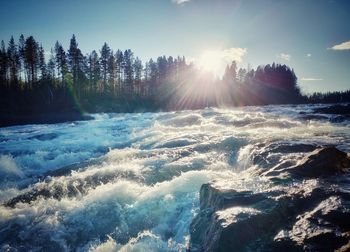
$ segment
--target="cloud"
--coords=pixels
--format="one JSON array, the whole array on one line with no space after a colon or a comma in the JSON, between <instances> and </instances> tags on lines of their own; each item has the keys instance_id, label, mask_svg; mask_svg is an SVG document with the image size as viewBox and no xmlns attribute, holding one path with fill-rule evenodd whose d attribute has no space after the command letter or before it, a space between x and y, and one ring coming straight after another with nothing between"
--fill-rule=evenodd
<instances>
[{"instance_id":1,"label":"cloud","mask_svg":"<svg viewBox=\"0 0 350 252\"><path fill-rule=\"evenodd\" d=\"M309 53L305 55L308 57L310 57L313 56Z\"/></svg>"},{"instance_id":2,"label":"cloud","mask_svg":"<svg viewBox=\"0 0 350 252\"><path fill-rule=\"evenodd\" d=\"M172 0L173 3L180 5L190 1L191 0Z\"/></svg>"},{"instance_id":3,"label":"cloud","mask_svg":"<svg viewBox=\"0 0 350 252\"><path fill-rule=\"evenodd\" d=\"M345 42L344 42L337 45L335 45L332 47L327 49L336 50L350 50L350 40Z\"/></svg>"},{"instance_id":4,"label":"cloud","mask_svg":"<svg viewBox=\"0 0 350 252\"><path fill-rule=\"evenodd\" d=\"M235 61L238 63L242 62L243 57L247 54L247 49L245 48L241 48L237 47L239 48L232 48L220 50L210 50L204 51L198 59L195 59L195 61L199 61L199 62L203 61L208 62L216 62L221 61L226 64L229 64L233 62L231 61Z\"/></svg>"},{"instance_id":5,"label":"cloud","mask_svg":"<svg viewBox=\"0 0 350 252\"><path fill-rule=\"evenodd\" d=\"M237 48L231 48L220 50L208 50L203 52L199 57L195 58L193 62L198 66L203 69L214 73L219 76L222 75L223 72L228 64L231 64L234 60L238 63L242 62L243 58L247 53L247 49L245 48L235 47Z\"/></svg>"},{"instance_id":6,"label":"cloud","mask_svg":"<svg viewBox=\"0 0 350 252\"><path fill-rule=\"evenodd\" d=\"M222 58L224 60L229 63L233 61L237 61L238 63L242 61L243 55L244 57L247 53L247 49L245 48L230 48L228 49L223 50L219 52L218 51L218 56Z\"/></svg>"},{"instance_id":7,"label":"cloud","mask_svg":"<svg viewBox=\"0 0 350 252\"><path fill-rule=\"evenodd\" d=\"M301 78L301 81L323 81L323 79L321 78Z\"/></svg>"},{"instance_id":8,"label":"cloud","mask_svg":"<svg viewBox=\"0 0 350 252\"><path fill-rule=\"evenodd\" d=\"M281 54L277 55L277 58L279 58L283 60L290 61L291 57L291 55L284 53L279 53Z\"/></svg>"}]
</instances>

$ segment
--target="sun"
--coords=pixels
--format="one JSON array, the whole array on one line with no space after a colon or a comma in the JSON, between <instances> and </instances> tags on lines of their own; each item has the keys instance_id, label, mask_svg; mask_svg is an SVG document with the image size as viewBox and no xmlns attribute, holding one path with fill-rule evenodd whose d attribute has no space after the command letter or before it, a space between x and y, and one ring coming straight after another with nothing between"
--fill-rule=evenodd
<instances>
[{"instance_id":1,"label":"sun","mask_svg":"<svg viewBox=\"0 0 350 252\"><path fill-rule=\"evenodd\" d=\"M223 73L222 72L224 63L220 54L220 51L210 50L205 50L200 56L197 63L200 69L214 74L214 75L218 76Z\"/></svg>"}]
</instances>

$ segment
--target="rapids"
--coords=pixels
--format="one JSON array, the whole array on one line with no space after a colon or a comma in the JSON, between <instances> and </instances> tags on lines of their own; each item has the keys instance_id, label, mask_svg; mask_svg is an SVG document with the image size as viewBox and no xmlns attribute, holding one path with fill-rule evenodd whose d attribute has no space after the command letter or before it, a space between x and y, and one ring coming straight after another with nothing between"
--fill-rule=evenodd
<instances>
[{"instance_id":1,"label":"rapids","mask_svg":"<svg viewBox=\"0 0 350 252\"><path fill-rule=\"evenodd\" d=\"M0 249L12 251L44 250L49 251L185 251L190 240L189 226L199 210L199 192L201 185L213 181L219 185L221 180L235 188L259 192L271 186L271 181L250 171L284 163L292 165L313 150L312 146L333 145L344 152L350 152L350 125L348 119L336 123L333 115L314 115L311 109L327 105L295 106L282 106L249 107L229 109L208 109L192 111L133 114L95 114L93 120L47 125L29 125L0 128ZM349 185L345 182L343 190L349 192ZM283 151L286 145L292 149L287 152Z\"/></svg>"}]
</instances>

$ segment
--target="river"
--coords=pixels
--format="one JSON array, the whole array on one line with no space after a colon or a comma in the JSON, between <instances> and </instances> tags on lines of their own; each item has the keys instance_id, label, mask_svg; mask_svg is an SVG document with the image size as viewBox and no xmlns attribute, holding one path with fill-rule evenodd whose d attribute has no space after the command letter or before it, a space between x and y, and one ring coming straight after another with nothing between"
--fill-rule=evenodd
<instances>
[{"instance_id":1,"label":"river","mask_svg":"<svg viewBox=\"0 0 350 252\"><path fill-rule=\"evenodd\" d=\"M335 146L340 150L350 153L350 123L346 120L335 122L334 115L315 115L311 109L327 105L288 105L224 109L211 108L193 111L128 114L93 114L94 120L46 125L29 125L0 128L0 249L60 251L186 251L190 237L189 227L199 208L199 191L202 184L212 181L231 181L233 187L244 188L258 192L270 186L270 182L248 171L283 162L296 162L305 156L307 152L295 149L287 154L272 146L292 145ZM252 157L262 150L263 146L270 146L268 158L263 162L254 162ZM6 204L14 199L18 199L12 205Z\"/></svg>"}]
</instances>

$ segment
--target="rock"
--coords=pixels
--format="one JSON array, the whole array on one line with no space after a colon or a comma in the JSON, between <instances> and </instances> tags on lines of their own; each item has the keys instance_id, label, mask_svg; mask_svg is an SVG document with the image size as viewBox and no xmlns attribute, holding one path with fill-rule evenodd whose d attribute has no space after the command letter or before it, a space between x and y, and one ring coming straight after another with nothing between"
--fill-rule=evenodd
<instances>
[{"instance_id":1,"label":"rock","mask_svg":"<svg viewBox=\"0 0 350 252\"><path fill-rule=\"evenodd\" d=\"M343 246L340 248L335 251L337 252L346 252L350 251L350 236L349 234L349 239L348 243Z\"/></svg>"},{"instance_id":2,"label":"rock","mask_svg":"<svg viewBox=\"0 0 350 252\"><path fill-rule=\"evenodd\" d=\"M304 145L280 146L269 145L261 147L260 156L266 161L261 174L267 176L272 183L279 174L290 174L285 178L280 175L280 180L272 186L257 192L236 190L234 183L220 181L202 185L200 192L200 211L190 224L190 251L316 251L346 251L350 237L350 195L347 189L333 183L334 177L328 177L337 174L345 181L350 181L346 174L350 167L350 160L349 155L333 147L316 148L312 146ZM292 165L289 163L272 166L275 162L268 153L292 153L296 151L300 153L308 150L312 152Z\"/></svg>"},{"instance_id":3,"label":"rock","mask_svg":"<svg viewBox=\"0 0 350 252\"><path fill-rule=\"evenodd\" d=\"M349 171L350 167L350 159L347 153L341 151L334 147L327 147L323 148L319 148L312 152L304 158L295 166L287 170L294 175L304 177L321 177L333 175L339 173L343 173Z\"/></svg>"},{"instance_id":4,"label":"rock","mask_svg":"<svg viewBox=\"0 0 350 252\"><path fill-rule=\"evenodd\" d=\"M23 193L19 194L5 202L4 206L10 207L14 208L18 203L30 204L41 198L47 199L48 198L53 198L59 200L65 197L70 198L85 195L89 189L93 189L102 184L105 184L118 178L128 178L137 179L132 172L117 172L112 170L108 172L101 172L97 171L82 178L79 176L74 176L74 172L70 175L68 174L79 169L82 173L85 166L98 164L103 161L100 159L95 160L90 160L85 162L69 165L60 169L46 173L41 177L39 182L23 190ZM55 176L55 180L51 178Z\"/></svg>"},{"instance_id":5,"label":"rock","mask_svg":"<svg viewBox=\"0 0 350 252\"><path fill-rule=\"evenodd\" d=\"M314 145L295 142L290 143L284 142L273 142L271 143L262 144L260 143L255 145L255 147L251 153L250 159L251 159L253 164L258 165L262 168L270 168L276 165L281 163L281 159L284 155L282 154L297 153L302 153L314 151L318 147ZM270 155L272 154L278 154L276 155Z\"/></svg>"},{"instance_id":6,"label":"rock","mask_svg":"<svg viewBox=\"0 0 350 252\"><path fill-rule=\"evenodd\" d=\"M233 206L238 205L242 206L243 205L248 205L263 199L264 197L258 194L254 194L249 191L242 191L238 193L237 191L224 189L219 189L210 184L203 184L200 191L200 197L201 199L200 204L200 208L203 209L212 208L212 210L216 210Z\"/></svg>"},{"instance_id":7,"label":"rock","mask_svg":"<svg viewBox=\"0 0 350 252\"><path fill-rule=\"evenodd\" d=\"M259 213L259 210L251 206L269 200L264 194L255 194L249 191L222 190L217 188L211 184L205 184L201 186L200 195L200 212L192 222L190 227L191 239L191 251L233 251L238 249L245 245L244 240L249 240L253 237L257 237L263 234L264 230L261 225L261 229L253 228L252 217ZM264 222L263 220L260 224Z\"/></svg>"},{"instance_id":8,"label":"rock","mask_svg":"<svg viewBox=\"0 0 350 252\"><path fill-rule=\"evenodd\" d=\"M281 190L277 187L264 192L254 193L250 191L222 190L214 184L206 184L202 186L200 193L200 211L191 223L190 230L190 251L306 251L332 251L343 247L349 241L348 234L350 227L349 223L350 213L343 206L349 204L349 195L334 190L318 184L315 180L309 180L293 187L286 187Z\"/></svg>"}]
</instances>

